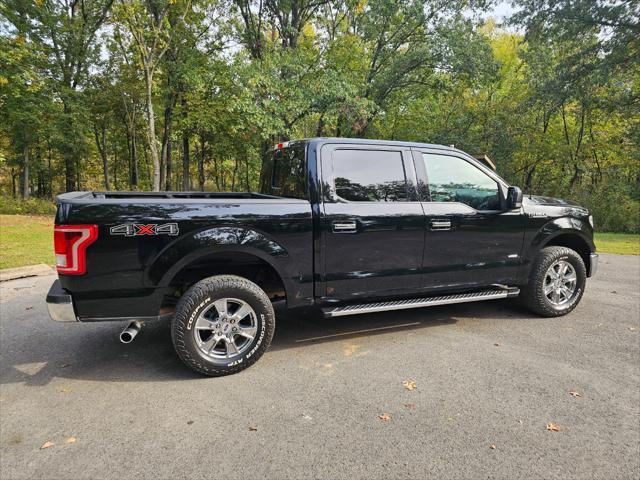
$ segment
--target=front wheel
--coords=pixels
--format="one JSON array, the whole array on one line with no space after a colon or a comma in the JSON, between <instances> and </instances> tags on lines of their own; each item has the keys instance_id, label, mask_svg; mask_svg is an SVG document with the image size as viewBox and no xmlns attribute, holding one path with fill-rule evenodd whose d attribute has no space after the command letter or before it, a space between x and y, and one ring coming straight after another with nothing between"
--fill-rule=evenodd
<instances>
[{"instance_id":1,"label":"front wheel","mask_svg":"<svg viewBox=\"0 0 640 480\"><path fill-rule=\"evenodd\" d=\"M248 367L257 361L269 346L275 329L275 317L271 302L263 290L254 283L244 278L230 275L221 275L205 279L192 286L179 301L173 318L171 331L174 347L181 360L192 369L201 374L209 376L221 376L236 373Z\"/></svg>"},{"instance_id":2,"label":"front wheel","mask_svg":"<svg viewBox=\"0 0 640 480\"><path fill-rule=\"evenodd\" d=\"M565 247L551 246L541 250L533 265L528 284L522 289L521 298L524 304L533 311L543 316L549 317L562 316L572 311L578 304L583 295L586 282L586 269L583 261L579 254L573 250Z\"/></svg>"}]
</instances>

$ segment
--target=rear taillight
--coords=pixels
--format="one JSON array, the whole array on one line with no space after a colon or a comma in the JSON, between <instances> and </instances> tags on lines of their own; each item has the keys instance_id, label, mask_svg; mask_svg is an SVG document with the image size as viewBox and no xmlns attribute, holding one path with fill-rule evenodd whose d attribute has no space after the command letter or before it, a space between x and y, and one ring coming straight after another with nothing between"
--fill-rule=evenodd
<instances>
[{"instance_id":1,"label":"rear taillight","mask_svg":"<svg viewBox=\"0 0 640 480\"><path fill-rule=\"evenodd\" d=\"M97 225L56 225L54 228L54 247L56 260L57 272L61 274L72 275L83 275L86 271L86 248L98 238L98 229Z\"/></svg>"}]
</instances>

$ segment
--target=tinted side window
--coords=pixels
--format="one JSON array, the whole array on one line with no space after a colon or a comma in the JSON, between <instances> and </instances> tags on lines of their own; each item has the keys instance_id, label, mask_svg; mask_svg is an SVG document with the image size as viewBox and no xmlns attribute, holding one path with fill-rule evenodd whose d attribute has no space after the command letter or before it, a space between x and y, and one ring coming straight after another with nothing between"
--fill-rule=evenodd
<instances>
[{"instance_id":1,"label":"tinted side window","mask_svg":"<svg viewBox=\"0 0 640 480\"><path fill-rule=\"evenodd\" d=\"M350 201L376 201L391 202L407 200L407 191L405 175L401 152L391 151L338 149L333 152L333 165L336 194L343 199Z\"/></svg>"},{"instance_id":2,"label":"tinted side window","mask_svg":"<svg viewBox=\"0 0 640 480\"><path fill-rule=\"evenodd\" d=\"M497 182L469 162L457 157L433 154L423 154L423 159L426 167L431 201L444 202L459 202L464 203L478 210L500 210L500 194Z\"/></svg>"},{"instance_id":3,"label":"tinted side window","mask_svg":"<svg viewBox=\"0 0 640 480\"><path fill-rule=\"evenodd\" d=\"M271 179L271 187L270 189L272 194L291 198L302 199L306 199L306 180L305 157L305 149L303 145L277 150L273 153L273 173Z\"/></svg>"}]
</instances>

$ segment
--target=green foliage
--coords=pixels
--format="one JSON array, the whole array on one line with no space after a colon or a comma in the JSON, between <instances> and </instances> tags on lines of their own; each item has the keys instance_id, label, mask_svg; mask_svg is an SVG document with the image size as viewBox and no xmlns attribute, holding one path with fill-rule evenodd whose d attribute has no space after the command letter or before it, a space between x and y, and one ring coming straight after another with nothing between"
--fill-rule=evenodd
<instances>
[{"instance_id":1,"label":"green foliage","mask_svg":"<svg viewBox=\"0 0 640 480\"><path fill-rule=\"evenodd\" d=\"M0 197L0 214L11 215L54 215L56 211L55 203L49 200L33 198L26 200L19 200L10 198L4 197Z\"/></svg>"},{"instance_id":2,"label":"green foliage","mask_svg":"<svg viewBox=\"0 0 640 480\"><path fill-rule=\"evenodd\" d=\"M51 0L6 0L0 10L0 190L6 198L32 195L49 200L58 192L73 189L170 189L250 190L258 188L264 151L281 140L318 136L356 136L452 144L471 153L490 155L506 179L528 192L575 199L592 210L599 230L640 232L640 35L637 6L634 2L517 0L519 11L510 21L523 33L509 33L485 18L489 3L484 0L284 0L263 2L259 0L88 0L65 7Z\"/></svg>"}]
</instances>

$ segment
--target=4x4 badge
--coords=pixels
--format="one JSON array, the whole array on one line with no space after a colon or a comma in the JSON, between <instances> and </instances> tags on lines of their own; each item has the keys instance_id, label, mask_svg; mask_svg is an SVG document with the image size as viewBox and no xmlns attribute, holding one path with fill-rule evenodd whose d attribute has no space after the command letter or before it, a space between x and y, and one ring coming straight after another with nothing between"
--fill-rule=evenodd
<instances>
[{"instance_id":1,"label":"4x4 badge","mask_svg":"<svg viewBox=\"0 0 640 480\"><path fill-rule=\"evenodd\" d=\"M179 233L178 223L154 224L144 224L130 223L128 224L122 224L110 228L110 234L113 235L133 236L158 235L166 235L177 236Z\"/></svg>"}]
</instances>

